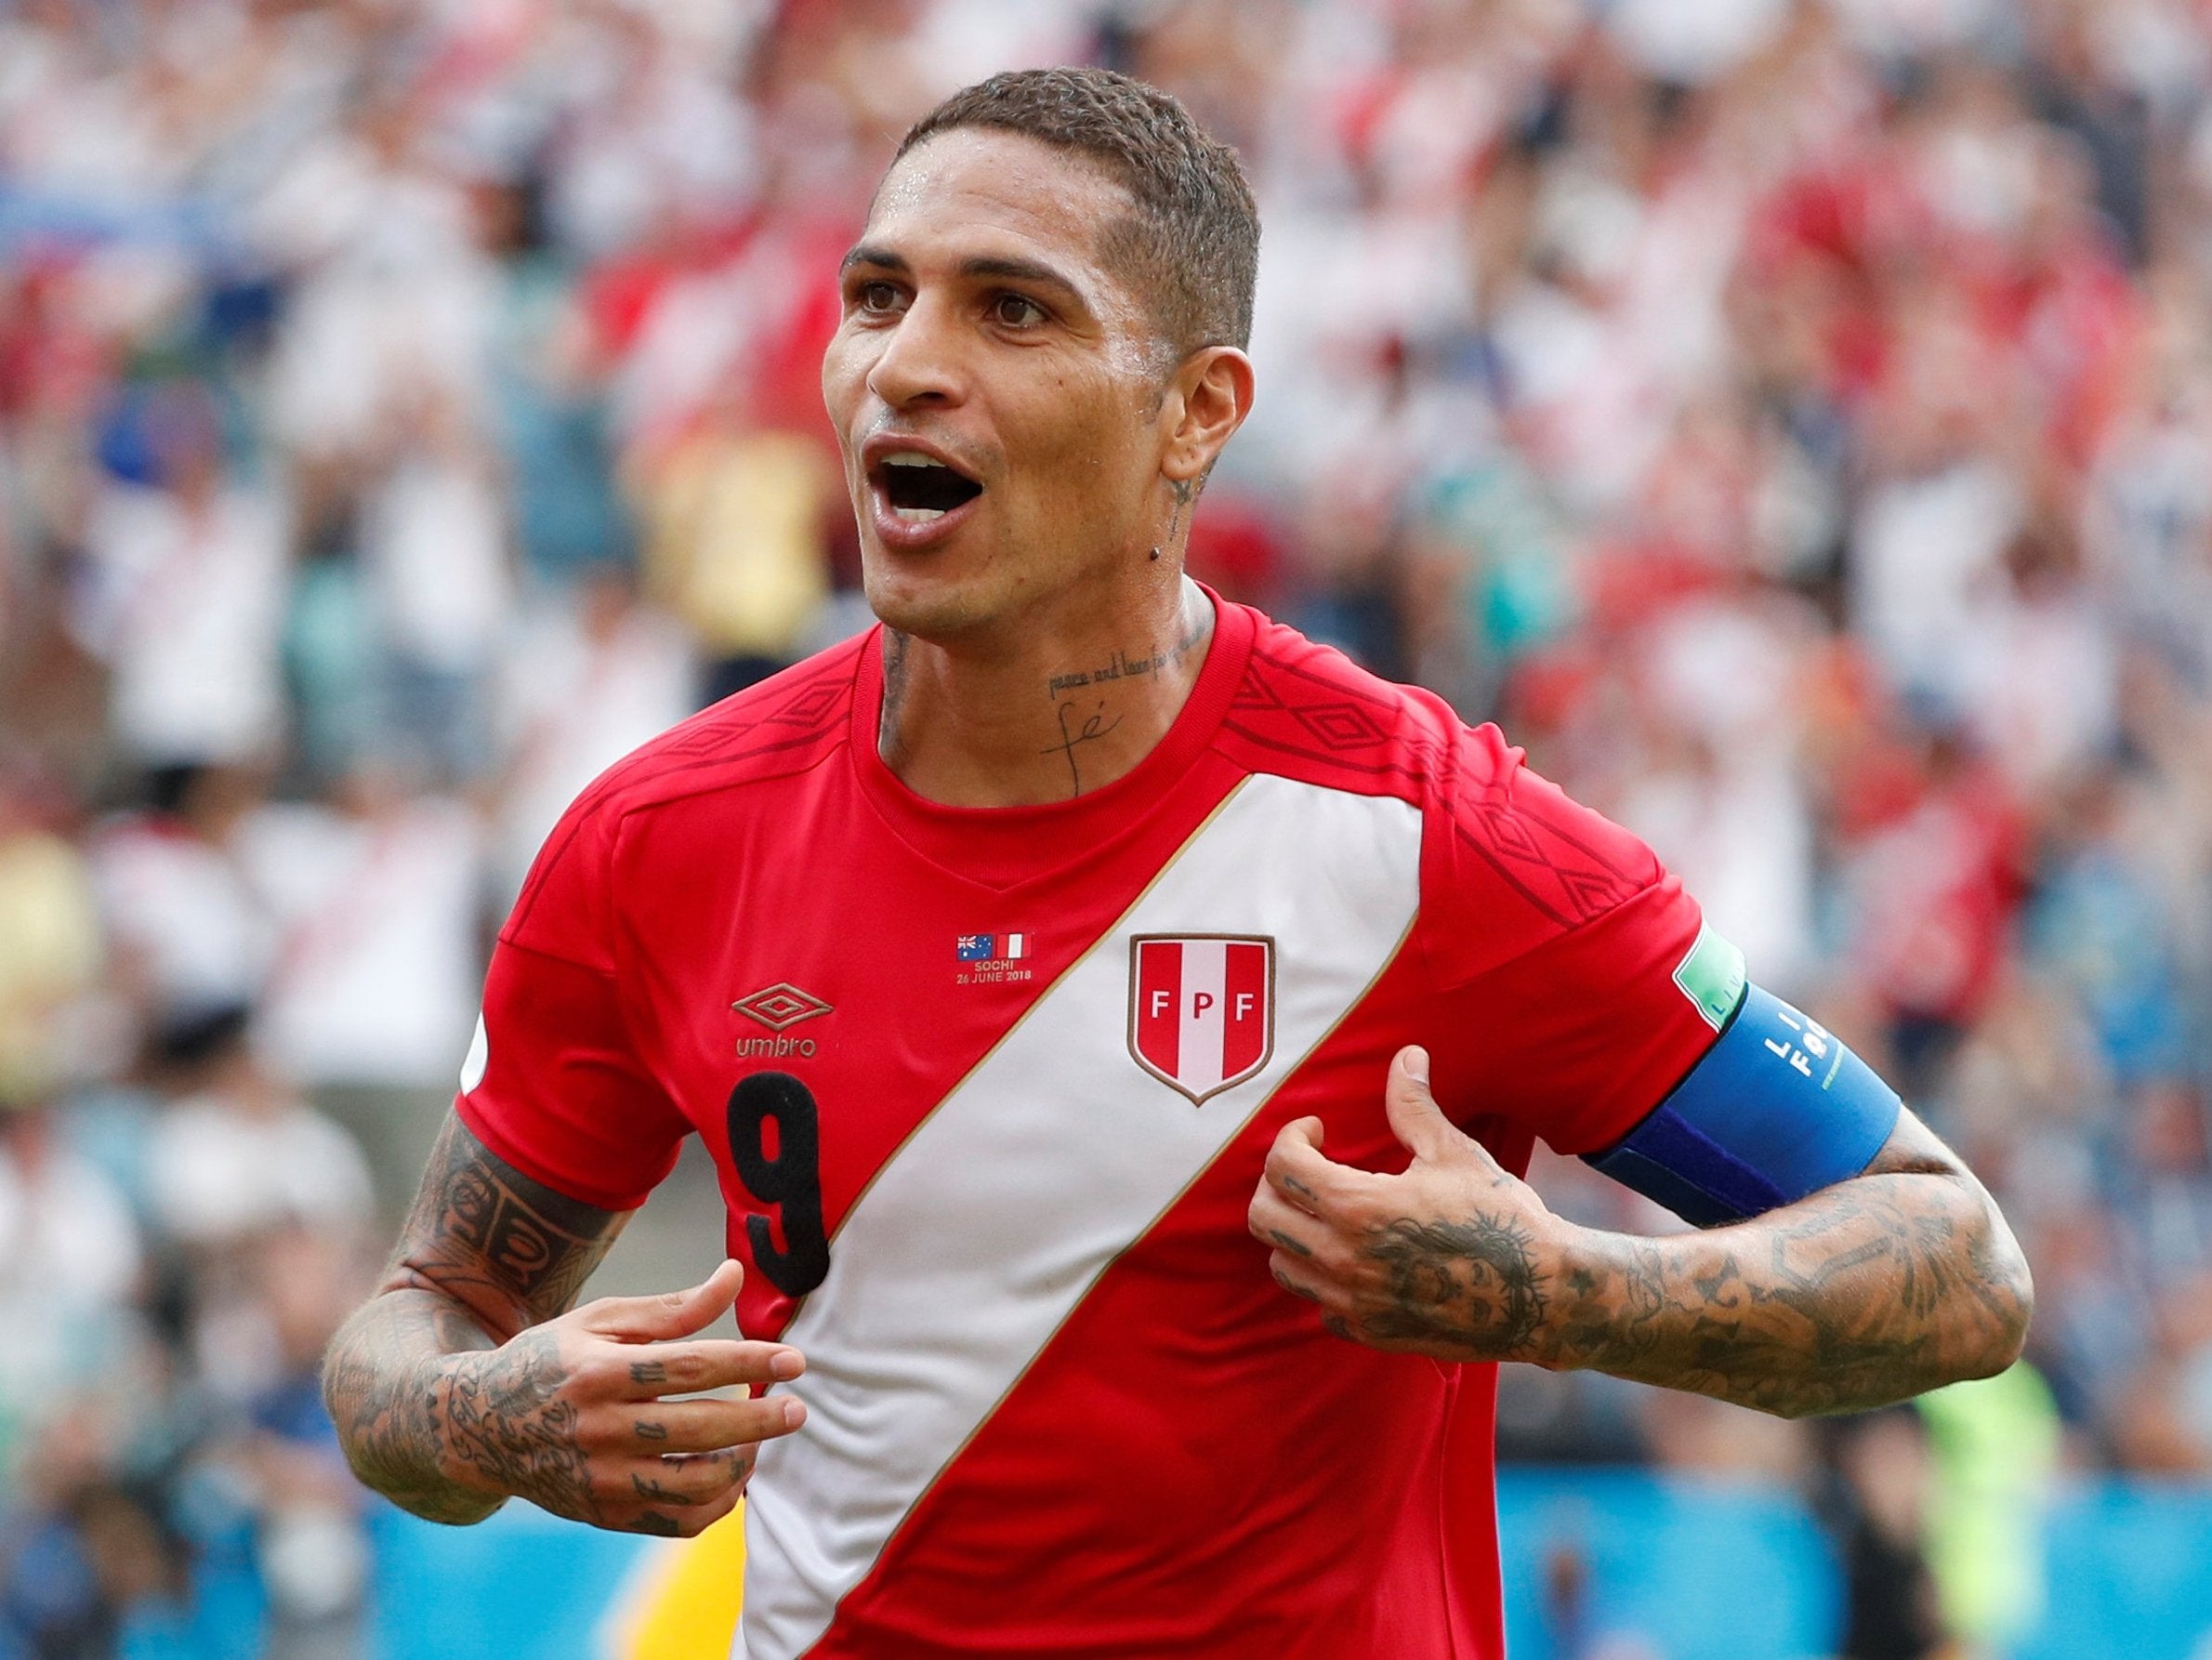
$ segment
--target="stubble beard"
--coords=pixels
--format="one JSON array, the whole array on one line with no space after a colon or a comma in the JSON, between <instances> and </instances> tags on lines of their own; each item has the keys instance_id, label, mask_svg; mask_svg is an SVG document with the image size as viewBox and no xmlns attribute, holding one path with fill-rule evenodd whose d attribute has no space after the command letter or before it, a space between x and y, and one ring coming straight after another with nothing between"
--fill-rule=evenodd
<instances>
[{"instance_id":1,"label":"stubble beard","mask_svg":"<svg viewBox=\"0 0 2212 1660\"><path fill-rule=\"evenodd\" d=\"M863 591L872 611L888 630L933 644L952 644L986 627L994 620L994 610L977 582L948 579L941 582L896 580L863 570Z\"/></svg>"}]
</instances>

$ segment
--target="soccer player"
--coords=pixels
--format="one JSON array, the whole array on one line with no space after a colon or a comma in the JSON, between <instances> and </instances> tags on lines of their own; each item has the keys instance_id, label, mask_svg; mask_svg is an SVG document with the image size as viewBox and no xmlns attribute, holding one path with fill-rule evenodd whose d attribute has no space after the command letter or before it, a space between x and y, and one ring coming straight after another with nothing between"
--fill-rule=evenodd
<instances>
[{"instance_id":1,"label":"soccer player","mask_svg":"<svg viewBox=\"0 0 2212 1660\"><path fill-rule=\"evenodd\" d=\"M743 1654L754 1659L975 1655L1496 1656L1502 1646L1492 1465L1494 1362L1594 1368L1791 1415L1868 1406L2010 1364L2032 1295L2018 1246L1977 1180L1832 1034L1762 991L1643 845L1529 773L1500 737L1186 581L1179 567L1197 495L1254 397L1246 343L1259 228L1236 162L1166 96L1101 71L1007 73L954 96L909 133L842 268L843 319L823 369L880 628L709 709L620 763L580 798L546 843L492 961L481 1034L384 1286L333 1343L327 1396L357 1470L419 1515L467 1522L515 1495L602 1527L692 1534L747 1496ZM570 1304L608 1244L695 1132L719 1166L732 1262L674 1296ZM1672 1205L1703 1231L1632 1239L1568 1225L1518 1179L1538 1137ZM696 1337L735 1297L744 1341ZM676 1398L738 1383L744 1400Z\"/></svg>"}]
</instances>

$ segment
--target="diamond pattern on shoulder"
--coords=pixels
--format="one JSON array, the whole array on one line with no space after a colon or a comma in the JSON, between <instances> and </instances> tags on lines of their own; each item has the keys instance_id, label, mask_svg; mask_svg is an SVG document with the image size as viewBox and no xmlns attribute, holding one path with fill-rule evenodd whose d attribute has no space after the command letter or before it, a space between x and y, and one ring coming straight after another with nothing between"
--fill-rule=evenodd
<instances>
[{"instance_id":1,"label":"diamond pattern on shoulder","mask_svg":"<svg viewBox=\"0 0 2212 1660\"><path fill-rule=\"evenodd\" d=\"M1608 912L1638 890L1642 883L1525 802L1495 797L1459 803L1455 817L1460 837L1532 905L1561 927L1573 927Z\"/></svg>"},{"instance_id":2,"label":"diamond pattern on shoulder","mask_svg":"<svg viewBox=\"0 0 2212 1660\"><path fill-rule=\"evenodd\" d=\"M1299 724L1332 751L1375 747L1389 741L1389 734L1371 711L1358 704L1345 701L1291 708L1291 712Z\"/></svg>"},{"instance_id":3,"label":"diamond pattern on shoulder","mask_svg":"<svg viewBox=\"0 0 2212 1660\"><path fill-rule=\"evenodd\" d=\"M1223 731L1270 757L1291 756L1320 764L1323 776L1335 774L1349 787L1370 788L1387 779L1411 784L1433 765L1436 740L1393 699L1398 690L1373 679L1336 654L1308 646L1312 664L1284 659L1257 649L1224 718Z\"/></svg>"},{"instance_id":4,"label":"diamond pattern on shoulder","mask_svg":"<svg viewBox=\"0 0 2212 1660\"><path fill-rule=\"evenodd\" d=\"M849 679L824 676L799 689L791 700L764 719L776 723L807 729L820 727L830 716L842 714L850 688Z\"/></svg>"},{"instance_id":5,"label":"diamond pattern on shoulder","mask_svg":"<svg viewBox=\"0 0 2212 1660\"><path fill-rule=\"evenodd\" d=\"M1230 705L1234 710L1266 709L1281 711L1285 705L1267 678L1248 671L1240 683Z\"/></svg>"}]
</instances>

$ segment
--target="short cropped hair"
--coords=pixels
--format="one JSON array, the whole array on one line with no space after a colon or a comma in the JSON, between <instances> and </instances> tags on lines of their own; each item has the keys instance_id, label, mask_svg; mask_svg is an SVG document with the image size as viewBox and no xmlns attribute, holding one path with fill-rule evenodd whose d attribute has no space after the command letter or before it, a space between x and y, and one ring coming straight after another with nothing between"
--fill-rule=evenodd
<instances>
[{"instance_id":1,"label":"short cropped hair","mask_svg":"<svg viewBox=\"0 0 2212 1660\"><path fill-rule=\"evenodd\" d=\"M1208 136L1175 97L1119 72L1096 68L1062 67L1005 72L956 92L916 122L902 138L893 164L930 138L959 128L991 128L1016 133L1099 162L1130 191L1137 213L1102 231L1101 251L1109 262L1128 274L1150 304L1160 331L1178 360L1203 346L1249 344L1260 233L1257 207L1233 150Z\"/></svg>"}]
</instances>

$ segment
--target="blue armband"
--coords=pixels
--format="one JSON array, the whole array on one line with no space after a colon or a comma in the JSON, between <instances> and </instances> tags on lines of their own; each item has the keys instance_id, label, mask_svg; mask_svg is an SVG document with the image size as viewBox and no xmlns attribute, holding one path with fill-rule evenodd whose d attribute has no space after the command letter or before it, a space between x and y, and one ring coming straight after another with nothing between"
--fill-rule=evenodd
<instances>
[{"instance_id":1,"label":"blue armband","mask_svg":"<svg viewBox=\"0 0 2212 1660\"><path fill-rule=\"evenodd\" d=\"M1903 1107L1899 1098L1874 1072L1818 1023L1757 986L1747 986L1732 1018L1703 1059L1652 1113L1614 1146L1586 1157L1593 1166L1702 1228L1739 1220L1779 1207L1864 1170L1893 1131Z\"/></svg>"}]
</instances>

